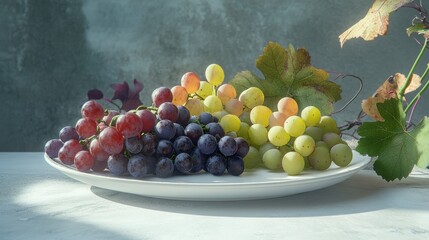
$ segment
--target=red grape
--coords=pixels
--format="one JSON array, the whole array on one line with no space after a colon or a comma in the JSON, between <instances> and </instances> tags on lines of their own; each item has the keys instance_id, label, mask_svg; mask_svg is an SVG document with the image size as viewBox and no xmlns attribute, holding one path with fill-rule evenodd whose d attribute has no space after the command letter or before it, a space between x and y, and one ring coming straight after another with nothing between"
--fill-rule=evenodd
<instances>
[{"instance_id":1,"label":"red grape","mask_svg":"<svg viewBox=\"0 0 429 240\"><path fill-rule=\"evenodd\" d=\"M165 119L169 120L175 123L178 118L179 112L178 114L178 109L173 103L169 102L165 102L160 105L158 109L158 116L160 120Z\"/></svg>"},{"instance_id":2,"label":"red grape","mask_svg":"<svg viewBox=\"0 0 429 240\"><path fill-rule=\"evenodd\" d=\"M117 120L116 125L116 129L126 138L137 136L141 133L142 129L142 124L141 120L135 113L129 112L122 115L120 115Z\"/></svg>"},{"instance_id":3,"label":"red grape","mask_svg":"<svg viewBox=\"0 0 429 240\"><path fill-rule=\"evenodd\" d=\"M172 102L173 98L173 95L170 89L166 87L159 87L152 92L152 98L153 104L157 107L159 107L162 103L167 102Z\"/></svg>"},{"instance_id":4,"label":"red grape","mask_svg":"<svg viewBox=\"0 0 429 240\"><path fill-rule=\"evenodd\" d=\"M58 157L64 164L68 165L72 165L74 162L75 155L80 151L82 150L82 147L78 140L72 139L68 141L67 141L59 151L58 153Z\"/></svg>"},{"instance_id":5,"label":"red grape","mask_svg":"<svg viewBox=\"0 0 429 240\"><path fill-rule=\"evenodd\" d=\"M94 163L94 158L90 153L89 151L83 150L84 151L79 151L74 158L74 162L75 166L79 171L86 172L90 170Z\"/></svg>"},{"instance_id":6,"label":"red grape","mask_svg":"<svg viewBox=\"0 0 429 240\"><path fill-rule=\"evenodd\" d=\"M81 111L82 117L87 118L89 118L95 121L102 119L104 116L104 110L101 104L93 100L89 100L91 101L88 101L82 106Z\"/></svg>"},{"instance_id":7,"label":"red grape","mask_svg":"<svg viewBox=\"0 0 429 240\"><path fill-rule=\"evenodd\" d=\"M89 150L91 154L94 158L94 160L99 161L107 161L109 154L103 150L98 139L93 139L90 144L89 149Z\"/></svg>"},{"instance_id":8,"label":"red grape","mask_svg":"<svg viewBox=\"0 0 429 240\"><path fill-rule=\"evenodd\" d=\"M124 145L124 139L121 133L116 130L116 128L112 127L108 127L102 131L99 135L99 141L102 148L105 152L111 155L115 154L119 154L123 149Z\"/></svg>"},{"instance_id":9,"label":"red grape","mask_svg":"<svg viewBox=\"0 0 429 240\"><path fill-rule=\"evenodd\" d=\"M140 118L142 122L142 132L147 133L153 130L154 127L156 123L156 117L151 111L144 109L145 110L140 110L135 113L140 117Z\"/></svg>"},{"instance_id":10,"label":"red grape","mask_svg":"<svg viewBox=\"0 0 429 240\"><path fill-rule=\"evenodd\" d=\"M78 120L75 127L77 132L81 137L86 138L90 137L96 134L97 130L97 122L89 118L83 118Z\"/></svg>"},{"instance_id":11,"label":"red grape","mask_svg":"<svg viewBox=\"0 0 429 240\"><path fill-rule=\"evenodd\" d=\"M115 110L108 110L108 115L105 115L102 120L108 125L110 124L113 117L120 114L119 113L119 112Z\"/></svg>"}]
</instances>

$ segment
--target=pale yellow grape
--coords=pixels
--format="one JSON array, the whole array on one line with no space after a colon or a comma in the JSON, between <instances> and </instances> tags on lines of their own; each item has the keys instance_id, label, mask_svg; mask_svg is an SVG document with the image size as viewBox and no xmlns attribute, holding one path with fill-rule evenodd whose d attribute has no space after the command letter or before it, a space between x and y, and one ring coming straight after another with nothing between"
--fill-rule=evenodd
<instances>
[{"instance_id":1,"label":"pale yellow grape","mask_svg":"<svg viewBox=\"0 0 429 240\"><path fill-rule=\"evenodd\" d=\"M332 117L328 116L322 116L318 125L318 126L324 130L324 133L329 132L333 132L339 134L340 132L337 126L337 124L335 120Z\"/></svg>"},{"instance_id":2,"label":"pale yellow grape","mask_svg":"<svg viewBox=\"0 0 429 240\"><path fill-rule=\"evenodd\" d=\"M197 116L204 112L204 106L203 102L199 99L195 98L190 98L192 99L188 99L185 105L186 108L190 111L190 115L193 116Z\"/></svg>"},{"instance_id":3,"label":"pale yellow grape","mask_svg":"<svg viewBox=\"0 0 429 240\"><path fill-rule=\"evenodd\" d=\"M187 92L191 94L196 92L200 87L200 79L196 73L192 72L188 72L184 74L181 79L181 86L185 88L187 91Z\"/></svg>"},{"instance_id":4,"label":"pale yellow grape","mask_svg":"<svg viewBox=\"0 0 429 240\"><path fill-rule=\"evenodd\" d=\"M341 144L337 144L330 149L330 155L331 159L337 166L341 167L345 167L351 163L353 156L352 150L347 144L339 143Z\"/></svg>"},{"instance_id":5,"label":"pale yellow grape","mask_svg":"<svg viewBox=\"0 0 429 240\"><path fill-rule=\"evenodd\" d=\"M247 140L249 139L248 131L250 127L250 125L244 122L241 122L240 124L240 128L238 132L237 131L237 136L240 137L241 137Z\"/></svg>"},{"instance_id":6,"label":"pale yellow grape","mask_svg":"<svg viewBox=\"0 0 429 240\"><path fill-rule=\"evenodd\" d=\"M289 134L287 134L287 133L283 127L279 126L273 126L268 132L268 136L269 142L270 142L274 145L279 147L285 145L289 142L290 138Z\"/></svg>"},{"instance_id":7,"label":"pale yellow grape","mask_svg":"<svg viewBox=\"0 0 429 240\"><path fill-rule=\"evenodd\" d=\"M250 119L250 111L243 111L243 112L240 116L240 120L243 122L248 123L246 124L252 125L252 123Z\"/></svg>"},{"instance_id":8,"label":"pale yellow grape","mask_svg":"<svg viewBox=\"0 0 429 240\"><path fill-rule=\"evenodd\" d=\"M301 112L301 117L305 122L307 127L315 126L319 124L321 117L321 113L319 109L317 107L313 106L306 106Z\"/></svg>"},{"instance_id":9,"label":"pale yellow grape","mask_svg":"<svg viewBox=\"0 0 429 240\"><path fill-rule=\"evenodd\" d=\"M224 80L224 72L221 66L217 64L210 64L206 69L205 74L207 81L211 84L215 86L218 86L222 84Z\"/></svg>"},{"instance_id":10,"label":"pale yellow grape","mask_svg":"<svg viewBox=\"0 0 429 240\"><path fill-rule=\"evenodd\" d=\"M311 153L308 157L309 162L311 166L312 167L317 170L325 170L329 168L331 164L331 161L329 149L328 149L324 147L316 147L312 154Z\"/></svg>"},{"instance_id":11,"label":"pale yellow grape","mask_svg":"<svg viewBox=\"0 0 429 240\"><path fill-rule=\"evenodd\" d=\"M216 112L212 113L213 116L219 119L222 119L225 115L230 114L224 110L223 110Z\"/></svg>"},{"instance_id":12,"label":"pale yellow grape","mask_svg":"<svg viewBox=\"0 0 429 240\"><path fill-rule=\"evenodd\" d=\"M279 100L277 104L278 111L283 113L288 117L295 115L297 115L298 111L298 103L293 98L289 97L284 97Z\"/></svg>"},{"instance_id":13,"label":"pale yellow grape","mask_svg":"<svg viewBox=\"0 0 429 240\"><path fill-rule=\"evenodd\" d=\"M255 87L251 87L247 89L240 94L239 99L243 103L246 108L251 109L256 106L261 105L264 103L264 93L259 88Z\"/></svg>"},{"instance_id":14,"label":"pale yellow grape","mask_svg":"<svg viewBox=\"0 0 429 240\"><path fill-rule=\"evenodd\" d=\"M220 119L220 124L226 133L229 132L233 131L234 132L238 132L240 128L241 124L241 122L239 118L235 115L231 114L227 114Z\"/></svg>"},{"instance_id":15,"label":"pale yellow grape","mask_svg":"<svg viewBox=\"0 0 429 240\"><path fill-rule=\"evenodd\" d=\"M331 148L335 145L341 143L343 143L343 141L339 135L335 133L331 132L328 132L323 135L322 140L328 144L329 146L329 148Z\"/></svg>"},{"instance_id":16,"label":"pale yellow grape","mask_svg":"<svg viewBox=\"0 0 429 240\"><path fill-rule=\"evenodd\" d=\"M221 100L223 105L226 105L229 100L234 99L237 97L236 89L230 84L223 84L217 88L217 95Z\"/></svg>"},{"instance_id":17,"label":"pale yellow grape","mask_svg":"<svg viewBox=\"0 0 429 240\"><path fill-rule=\"evenodd\" d=\"M252 144L259 146L267 142L268 140L268 134L267 130L263 125L259 124L253 124L249 129L249 139Z\"/></svg>"},{"instance_id":18,"label":"pale yellow grape","mask_svg":"<svg viewBox=\"0 0 429 240\"><path fill-rule=\"evenodd\" d=\"M289 175L293 176L295 175L299 175L304 169L305 165L305 161L303 157L303 156L296 152L292 151L287 153L286 153L282 159L282 167L285 172Z\"/></svg>"},{"instance_id":19,"label":"pale yellow grape","mask_svg":"<svg viewBox=\"0 0 429 240\"><path fill-rule=\"evenodd\" d=\"M277 126L284 126L284 123L287 118L288 117L284 114L280 112L277 111L272 113L269 119L269 125L270 127Z\"/></svg>"},{"instance_id":20,"label":"pale yellow grape","mask_svg":"<svg viewBox=\"0 0 429 240\"><path fill-rule=\"evenodd\" d=\"M212 95L213 91L213 85L206 81L200 81L200 85L199 89L196 92L196 94L204 99L209 96Z\"/></svg>"},{"instance_id":21,"label":"pale yellow grape","mask_svg":"<svg viewBox=\"0 0 429 240\"><path fill-rule=\"evenodd\" d=\"M188 97L188 93L186 89L187 88L185 88L181 86L173 86L175 87L171 88L171 91L173 95L173 98L172 103L177 106L184 105L187 101Z\"/></svg>"},{"instance_id":22,"label":"pale yellow grape","mask_svg":"<svg viewBox=\"0 0 429 240\"><path fill-rule=\"evenodd\" d=\"M306 130L306 126L304 121L301 117L297 116L291 116L287 118L284 124L284 127L286 131L290 136L295 137L301 136L305 131Z\"/></svg>"},{"instance_id":23,"label":"pale yellow grape","mask_svg":"<svg viewBox=\"0 0 429 240\"><path fill-rule=\"evenodd\" d=\"M271 150L269 149L274 149L277 147L275 146L269 142L266 142L266 143L260 146L259 149L260 157L262 158L266 151Z\"/></svg>"},{"instance_id":24,"label":"pale yellow grape","mask_svg":"<svg viewBox=\"0 0 429 240\"><path fill-rule=\"evenodd\" d=\"M253 108L250 113L250 119L253 124L260 124L264 126L264 127L268 127L269 125L269 119L272 113L271 109L266 106L262 105L258 105Z\"/></svg>"},{"instance_id":25,"label":"pale yellow grape","mask_svg":"<svg viewBox=\"0 0 429 240\"><path fill-rule=\"evenodd\" d=\"M281 169L282 165L282 161L283 155L278 149L274 148L269 150L264 153L262 160L266 168L270 169L271 170L276 170Z\"/></svg>"},{"instance_id":26,"label":"pale yellow grape","mask_svg":"<svg viewBox=\"0 0 429 240\"><path fill-rule=\"evenodd\" d=\"M211 96L206 97L203 102L204 104L204 111L211 113L217 112L223 110L223 106L221 101L218 97L214 95L209 95Z\"/></svg>"},{"instance_id":27,"label":"pale yellow grape","mask_svg":"<svg viewBox=\"0 0 429 240\"><path fill-rule=\"evenodd\" d=\"M299 153L304 157L308 156L314 151L315 147L315 143L314 139L307 135L302 135L298 137L297 137L294 142L294 150Z\"/></svg>"},{"instance_id":28,"label":"pale yellow grape","mask_svg":"<svg viewBox=\"0 0 429 240\"><path fill-rule=\"evenodd\" d=\"M252 146L249 146L249 150L247 154L243 159L244 163L244 167L247 169L258 167L261 162L261 157L259 153L258 149Z\"/></svg>"},{"instance_id":29,"label":"pale yellow grape","mask_svg":"<svg viewBox=\"0 0 429 240\"><path fill-rule=\"evenodd\" d=\"M305 134L311 136L316 142L321 141L324 133L323 129L322 129L319 127L311 126L313 127L307 127L304 133Z\"/></svg>"},{"instance_id":30,"label":"pale yellow grape","mask_svg":"<svg viewBox=\"0 0 429 240\"><path fill-rule=\"evenodd\" d=\"M225 105L224 107L226 111L237 116L242 116L240 115L244 112L243 111L244 106L242 102L237 99L230 99Z\"/></svg>"}]
</instances>

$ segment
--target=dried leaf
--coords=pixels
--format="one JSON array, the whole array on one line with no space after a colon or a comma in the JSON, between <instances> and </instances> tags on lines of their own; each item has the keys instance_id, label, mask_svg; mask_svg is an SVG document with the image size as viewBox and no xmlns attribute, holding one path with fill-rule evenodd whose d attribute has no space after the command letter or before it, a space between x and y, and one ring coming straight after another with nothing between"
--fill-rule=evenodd
<instances>
[{"instance_id":1,"label":"dried leaf","mask_svg":"<svg viewBox=\"0 0 429 240\"><path fill-rule=\"evenodd\" d=\"M377 36L386 34L388 29L389 19L389 14L397 9L402 6L412 1L413 0L375 0L373 4L364 18L362 19L339 36L341 48L347 40L360 37L367 41L374 40Z\"/></svg>"},{"instance_id":2,"label":"dried leaf","mask_svg":"<svg viewBox=\"0 0 429 240\"><path fill-rule=\"evenodd\" d=\"M404 93L406 94L410 92L414 91L420 87L421 83L421 79L419 75L413 73L410 83L406 89ZM405 84L406 80L406 76L402 74L396 72L395 77L398 87L398 89L401 89Z\"/></svg>"}]
</instances>

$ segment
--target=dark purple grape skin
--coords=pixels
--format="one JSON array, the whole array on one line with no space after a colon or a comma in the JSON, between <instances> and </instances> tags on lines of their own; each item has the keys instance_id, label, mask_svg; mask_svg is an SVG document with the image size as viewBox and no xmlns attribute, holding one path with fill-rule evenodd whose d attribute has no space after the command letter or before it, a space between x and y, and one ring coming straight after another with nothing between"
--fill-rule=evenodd
<instances>
[{"instance_id":1,"label":"dark purple grape skin","mask_svg":"<svg viewBox=\"0 0 429 240\"><path fill-rule=\"evenodd\" d=\"M110 172L115 175L118 176L125 175L127 172L128 159L126 158L124 154L121 153L119 154L109 156L108 160L107 161L107 166Z\"/></svg>"},{"instance_id":2,"label":"dark purple grape skin","mask_svg":"<svg viewBox=\"0 0 429 240\"><path fill-rule=\"evenodd\" d=\"M171 141L167 140L160 140L158 143L156 150L156 155L159 157L170 157L173 155L174 151L173 143Z\"/></svg>"},{"instance_id":3,"label":"dark purple grape skin","mask_svg":"<svg viewBox=\"0 0 429 240\"><path fill-rule=\"evenodd\" d=\"M213 153L217 150L218 146L217 140L216 139L213 135L207 134L203 134L199 139L197 145L197 146L203 154L209 155Z\"/></svg>"},{"instance_id":4,"label":"dark purple grape skin","mask_svg":"<svg viewBox=\"0 0 429 240\"><path fill-rule=\"evenodd\" d=\"M216 176L219 176L223 175L226 169L225 162L226 161L225 157L220 154L216 154L212 155L207 159L206 166L207 171L212 174Z\"/></svg>"},{"instance_id":5,"label":"dark purple grape skin","mask_svg":"<svg viewBox=\"0 0 429 240\"><path fill-rule=\"evenodd\" d=\"M224 130L219 123L213 122L206 125L207 133L212 135L219 139L225 136L225 134Z\"/></svg>"},{"instance_id":6,"label":"dark purple grape skin","mask_svg":"<svg viewBox=\"0 0 429 240\"><path fill-rule=\"evenodd\" d=\"M75 128L71 126L66 126L61 129L59 133L59 138L64 144L67 141L72 139L79 140L79 136Z\"/></svg>"},{"instance_id":7,"label":"dark purple grape skin","mask_svg":"<svg viewBox=\"0 0 429 240\"><path fill-rule=\"evenodd\" d=\"M183 106L179 106L177 107L178 111L178 117L176 121L176 122L184 127L188 124L191 117L189 110L185 107Z\"/></svg>"},{"instance_id":8,"label":"dark purple grape skin","mask_svg":"<svg viewBox=\"0 0 429 240\"><path fill-rule=\"evenodd\" d=\"M165 102L161 104L158 109L158 116L160 120L166 119L171 121L174 122L178 119L179 113L177 108L173 103L169 102Z\"/></svg>"},{"instance_id":9,"label":"dark purple grape skin","mask_svg":"<svg viewBox=\"0 0 429 240\"><path fill-rule=\"evenodd\" d=\"M164 119L165 120L160 120L155 126L154 131L158 139L163 139L170 140L175 136L176 132L176 130L172 121Z\"/></svg>"},{"instance_id":10,"label":"dark purple grape skin","mask_svg":"<svg viewBox=\"0 0 429 240\"><path fill-rule=\"evenodd\" d=\"M169 158L164 158L166 157L162 158L157 162L155 169L155 175L158 177L162 178L166 178L172 176L174 171L174 165L173 161Z\"/></svg>"},{"instance_id":11,"label":"dark purple grape skin","mask_svg":"<svg viewBox=\"0 0 429 240\"><path fill-rule=\"evenodd\" d=\"M189 120L188 124L193 123L199 123L198 118L197 116L191 116Z\"/></svg>"},{"instance_id":12,"label":"dark purple grape skin","mask_svg":"<svg viewBox=\"0 0 429 240\"><path fill-rule=\"evenodd\" d=\"M241 157L244 158L247 154L249 151L249 145L247 141L244 138L240 137L236 137L235 140L237 144L237 150L236 155Z\"/></svg>"},{"instance_id":13,"label":"dark purple grape skin","mask_svg":"<svg viewBox=\"0 0 429 240\"><path fill-rule=\"evenodd\" d=\"M202 153L201 152L199 148L194 148L193 153L192 151L191 155L193 162L193 167L191 171L192 173L196 173L199 172L205 168L208 157L208 156Z\"/></svg>"},{"instance_id":14,"label":"dark purple grape skin","mask_svg":"<svg viewBox=\"0 0 429 240\"><path fill-rule=\"evenodd\" d=\"M179 172L185 174L189 174L193 168L193 160L191 156L187 153L183 153L185 152L178 154L175 159L174 162L175 169Z\"/></svg>"},{"instance_id":15,"label":"dark purple grape skin","mask_svg":"<svg viewBox=\"0 0 429 240\"><path fill-rule=\"evenodd\" d=\"M134 154L138 154L143 148L143 143L142 139L136 136L136 137L127 138L125 141L125 147L130 153Z\"/></svg>"},{"instance_id":16,"label":"dark purple grape skin","mask_svg":"<svg viewBox=\"0 0 429 240\"><path fill-rule=\"evenodd\" d=\"M92 171L97 172L103 172L107 167L107 160L102 160L104 161L94 161L92 168L91 166Z\"/></svg>"},{"instance_id":17,"label":"dark purple grape skin","mask_svg":"<svg viewBox=\"0 0 429 240\"><path fill-rule=\"evenodd\" d=\"M198 140L203 134L204 133L202 128L199 124L193 123L189 123L185 128L185 135L191 139L194 145L197 145Z\"/></svg>"},{"instance_id":18,"label":"dark purple grape skin","mask_svg":"<svg viewBox=\"0 0 429 240\"><path fill-rule=\"evenodd\" d=\"M184 131L184 127L181 125L177 123L174 123L175 129L175 135L172 140L173 141L179 137L179 136L183 136L185 135Z\"/></svg>"},{"instance_id":19,"label":"dark purple grape skin","mask_svg":"<svg viewBox=\"0 0 429 240\"><path fill-rule=\"evenodd\" d=\"M194 146L190 138L186 136L179 136L174 142L173 144L174 150L176 154L183 153L191 153L194 147Z\"/></svg>"},{"instance_id":20,"label":"dark purple grape skin","mask_svg":"<svg viewBox=\"0 0 429 240\"><path fill-rule=\"evenodd\" d=\"M227 170L230 175L237 176L241 175L244 171L244 162L242 157L235 155L236 156L229 157L227 160Z\"/></svg>"},{"instance_id":21,"label":"dark purple grape skin","mask_svg":"<svg viewBox=\"0 0 429 240\"><path fill-rule=\"evenodd\" d=\"M136 178L140 178L147 177L153 174L155 170L156 160L156 158L151 156L146 156L142 154L138 154L131 157L129 160L127 167L128 172L134 177Z\"/></svg>"},{"instance_id":22,"label":"dark purple grape skin","mask_svg":"<svg viewBox=\"0 0 429 240\"><path fill-rule=\"evenodd\" d=\"M204 125L206 125L214 121L214 119L213 115L207 112L204 112L199 115L199 122Z\"/></svg>"},{"instance_id":23,"label":"dark purple grape skin","mask_svg":"<svg viewBox=\"0 0 429 240\"><path fill-rule=\"evenodd\" d=\"M57 139L51 139L53 140L49 140L45 145L44 150L47 155L51 158L56 158L58 157L58 153L61 148L62 148L64 144L61 140Z\"/></svg>"},{"instance_id":24,"label":"dark purple grape skin","mask_svg":"<svg viewBox=\"0 0 429 240\"><path fill-rule=\"evenodd\" d=\"M229 136L224 136L219 140L218 145L219 151L225 156L232 156L235 154L236 154L238 147L236 142L234 138Z\"/></svg>"},{"instance_id":25,"label":"dark purple grape skin","mask_svg":"<svg viewBox=\"0 0 429 240\"><path fill-rule=\"evenodd\" d=\"M143 149L142 147L141 153L148 156L153 155L156 151L157 143L157 139L155 135L151 133L146 133L142 135L141 139L143 144Z\"/></svg>"}]
</instances>

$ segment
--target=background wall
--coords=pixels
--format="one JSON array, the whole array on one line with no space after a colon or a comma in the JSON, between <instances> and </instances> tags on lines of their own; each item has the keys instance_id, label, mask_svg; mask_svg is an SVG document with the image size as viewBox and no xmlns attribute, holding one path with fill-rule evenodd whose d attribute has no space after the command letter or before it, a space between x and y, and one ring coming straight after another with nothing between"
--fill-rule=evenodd
<instances>
[{"instance_id":1,"label":"background wall","mask_svg":"<svg viewBox=\"0 0 429 240\"><path fill-rule=\"evenodd\" d=\"M143 82L145 87L140 97L148 104L151 91L162 84L170 87L179 82L184 72L193 71L202 76L207 65L217 63L223 66L228 80L238 72L247 69L256 72L255 61L268 41L276 41L285 46L290 43L297 47L306 47L312 56L313 65L328 70L350 73L360 76L365 82L364 91L347 110L335 116L341 124L345 120L353 120L359 111L361 100L369 95L390 75L396 72L407 73L420 48L413 39L406 37L405 30L416 12L404 8L392 16L388 35L371 42L352 40L341 50L337 36L366 14L372 0L359 1L275 0L260 1L256 0L239 1L221 0L180 0L176 1L112 0L0 0L0 103L3 109L0 119L0 151L42 151L46 141L57 136L59 130L66 125L74 125L80 114L80 105L86 100L86 91L92 88L105 90L107 96L113 95L109 85L116 82L129 81L135 78ZM352 79L338 82L344 87L343 99L350 97L358 86ZM421 117L429 104L424 103L417 110L416 119ZM343 104L345 100L338 103L337 108ZM417 71L422 72L424 67L419 67Z\"/></svg>"}]
</instances>

